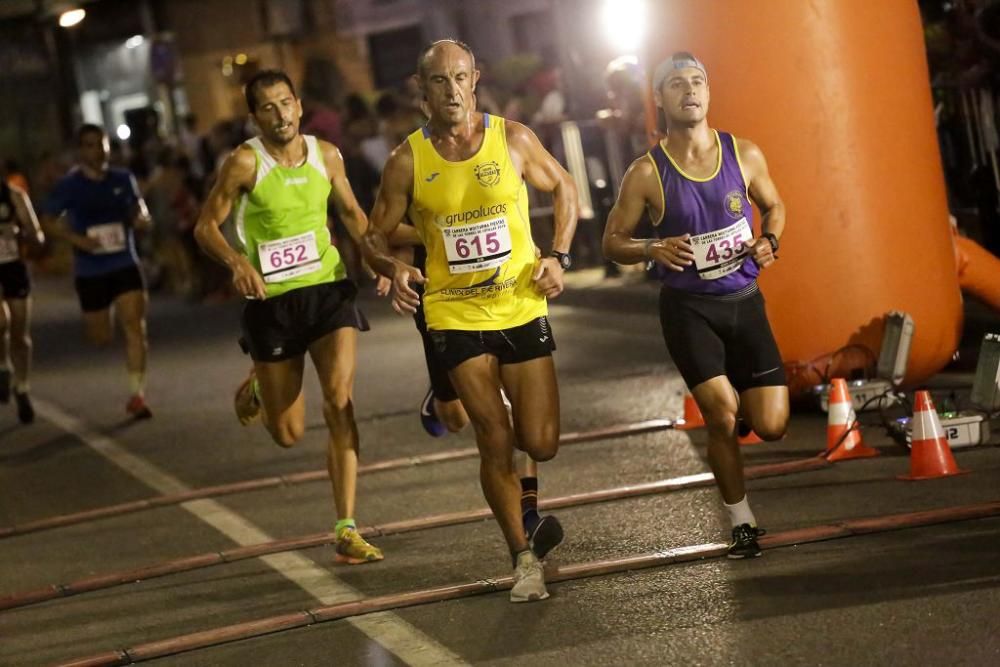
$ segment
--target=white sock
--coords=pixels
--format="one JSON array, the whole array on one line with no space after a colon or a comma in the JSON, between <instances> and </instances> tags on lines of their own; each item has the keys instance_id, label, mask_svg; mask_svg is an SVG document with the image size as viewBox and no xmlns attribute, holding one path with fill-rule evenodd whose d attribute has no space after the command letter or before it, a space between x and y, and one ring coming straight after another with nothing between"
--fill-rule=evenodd
<instances>
[{"instance_id":1,"label":"white sock","mask_svg":"<svg viewBox=\"0 0 1000 667\"><path fill-rule=\"evenodd\" d=\"M728 513L733 528L743 524L749 524L755 527L757 525L755 517L749 505L746 494L740 501L734 504L723 503Z\"/></svg>"},{"instance_id":2,"label":"white sock","mask_svg":"<svg viewBox=\"0 0 1000 667\"><path fill-rule=\"evenodd\" d=\"M129 387L132 395L137 396L144 396L145 380L145 372L128 372L129 382Z\"/></svg>"}]
</instances>

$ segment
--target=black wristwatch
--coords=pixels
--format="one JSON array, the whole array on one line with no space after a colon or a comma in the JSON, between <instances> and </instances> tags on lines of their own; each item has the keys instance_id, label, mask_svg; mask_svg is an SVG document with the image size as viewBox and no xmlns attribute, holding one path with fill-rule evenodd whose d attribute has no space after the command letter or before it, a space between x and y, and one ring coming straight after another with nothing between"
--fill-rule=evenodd
<instances>
[{"instance_id":1,"label":"black wristwatch","mask_svg":"<svg viewBox=\"0 0 1000 667\"><path fill-rule=\"evenodd\" d=\"M774 253L778 251L779 247L779 243L778 239L774 234L769 232L761 233L761 238L766 238L769 242L771 246Z\"/></svg>"},{"instance_id":2,"label":"black wristwatch","mask_svg":"<svg viewBox=\"0 0 1000 667\"><path fill-rule=\"evenodd\" d=\"M550 254L550 256L556 258L559 263L561 267L564 271L568 270L572 264L572 259L570 254L557 251L553 250Z\"/></svg>"}]
</instances>

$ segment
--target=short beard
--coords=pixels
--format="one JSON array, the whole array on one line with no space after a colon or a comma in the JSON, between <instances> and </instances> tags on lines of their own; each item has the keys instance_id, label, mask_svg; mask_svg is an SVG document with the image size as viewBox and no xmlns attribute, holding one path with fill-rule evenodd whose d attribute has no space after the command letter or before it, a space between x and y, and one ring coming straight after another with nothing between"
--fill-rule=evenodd
<instances>
[{"instance_id":1,"label":"short beard","mask_svg":"<svg viewBox=\"0 0 1000 667\"><path fill-rule=\"evenodd\" d=\"M274 131L268 138L272 143L280 146L284 146L288 145L291 141L295 140L299 135L298 129L288 139L284 139L279 135L277 131Z\"/></svg>"}]
</instances>

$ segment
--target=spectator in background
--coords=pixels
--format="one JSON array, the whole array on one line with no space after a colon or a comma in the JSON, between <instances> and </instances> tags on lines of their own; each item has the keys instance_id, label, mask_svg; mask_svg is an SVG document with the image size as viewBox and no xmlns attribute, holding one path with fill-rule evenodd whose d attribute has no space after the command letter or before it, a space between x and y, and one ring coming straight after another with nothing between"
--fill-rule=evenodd
<instances>
[{"instance_id":1,"label":"spectator in background","mask_svg":"<svg viewBox=\"0 0 1000 667\"><path fill-rule=\"evenodd\" d=\"M344 158L346 171L362 210L371 211L379 181L379 170L373 168L364 157L361 148L362 143L377 133L377 120L366 102L360 95L351 93L345 99L345 112L343 120L343 142L340 146Z\"/></svg>"},{"instance_id":2,"label":"spectator in background","mask_svg":"<svg viewBox=\"0 0 1000 667\"><path fill-rule=\"evenodd\" d=\"M610 61L605 72L605 84L608 107L598 112L597 116L604 126L612 129L618 136L623 155L623 167L647 150L652 142L646 130L645 121L645 104L643 94L643 81L635 57L626 56Z\"/></svg>"},{"instance_id":3,"label":"spectator in background","mask_svg":"<svg viewBox=\"0 0 1000 667\"><path fill-rule=\"evenodd\" d=\"M188 296L195 294L198 286L194 269L196 248L193 236L193 229L199 210L198 202L189 186L191 175L190 161L186 155L174 148L166 148L161 151L146 190L146 200L154 222L152 236L155 261L161 270L163 281L173 293Z\"/></svg>"},{"instance_id":4,"label":"spectator in background","mask_svg":"<svg viewBox=\"0 0 1000 667\"><path fill-rule=\"evenodd\" d=\"M562 144L559 124L569 119L567 97L563 89L563 85L561 68L551 60L546 60L546 64L528 82L528 88L541 102L531 118L530 124L544 146L561 164L565 164L565 150Z\"/></svg>"},{"instance_id":5,"label":"spectator in background","mask_svg":"<svg viewBox=\"0 0 1000 667\"><path fill-rule=\"evenodd\" d=\"M503 116L503 110L498 99L495 87L495 82L488 62L479 58L477 65L480 71L480 77L475 89L476 105L476 109L481 112L496 116Z\"/></svg>"},{"instance_id":6,"label":"spectator in background","mask_svg":"<svg viewBox=\"0 0 1000 667\"><path fill-rule=\"evenodd\" d=\"M178 142L180 149L190 162L190 170L192 177L199 181L203 180L205 175L203 164L198 158L201 150L201 138L197 131L197 117L193 114L187 114L182 118L179 129Z\"/></svg>"},{"instance_id":7,"label":"spectator in background","mask_svg":"<svg viewBox=\"0 0 1000 667\"><path fill-rule=\"evenodd\" d=\"M408 135L422 124L421 112L404 105L399 97L394 92L386 92L381 95L376 103L377 133L361 142L361 151L371 167L380 174L393 148L401 143Z\"/></svg>"},{"instance_id":8,"label":"spectator in background","mask_svg":"<svg viewBox=\"0 0 1000 667\"><path fill-rule=\"evenodd\" d=\"M342 121L340 113L319 99L308 97L303 97L303 114L301 128L302 133L313 135L338 147L343 143Z\"/></svg>"}]
</instances>

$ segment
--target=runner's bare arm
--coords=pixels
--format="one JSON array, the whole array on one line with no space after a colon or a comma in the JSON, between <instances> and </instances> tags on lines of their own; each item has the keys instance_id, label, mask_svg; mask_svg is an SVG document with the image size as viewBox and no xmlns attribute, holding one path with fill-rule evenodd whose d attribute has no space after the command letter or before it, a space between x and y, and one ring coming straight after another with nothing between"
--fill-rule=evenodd
<instances>
[{"instance_id":1,"label":"runner's bare arm","mask_svg":"<svg viewBox=\"0 0 1000 667\"><path fill-rule=\"evenodd\" d=\"M603 252L608 259L623 264L632 264L652 259L675 271L682 271L694 258L688 239L690 235L660 239L636 239L632 237L638 223L649 207L662 205L660 195L657 190L661 187L654 167L648 158L643 157L634 161L625 174L617 201L609 214L603 237Z\"/></svg>"},{"instance_id":2,"label":"runner's bare arm","mask_svg":"<svg viewBox=\"0 0 1000 667\"><path fill-rule=\"evenodd\" d=\"M762 213L761 234L770 233L780 240L785 226L785 206L770 175L764 155L760 148L749 140L737 139L737 144L751 200L756 203ZM755 260L762 268L770 265L775 259L769 240L759 237L752 246L752 253Z\"/></svg>"},{"instance_id":3,"label":"runner's bare arm","mask_svg":"<svg viewBox=\"0 0 1000 667\"><path fill-rule=\"evenodd\" d=\"M132 214L132 218L131 222L134 229L138 231L147 231L152 228L152 218L134 176L130 176L131 184L136 201Z\"/></svg>"},{"instance_id":4,"label":"runner's bare arm","mask_svg":"<svg viewBox=\"0 0 1000 667\"><path fill-rule=\"evenodd\" d=\"M399 224L389 237L389 243L391 247L414 246L423 245L423 242L413 225L409 224Z\"/></svg>"},{"instance_id":5,"label":"runner's bare arm","mask_svg":"<svg viewBox=\"0 0 1000 667\"><path fill-rule=\"evenodd\" d=\"M25 192L16 186L10 185L12 199L20 230L20 237L35 251L40 250L44 243L45 238L29 197Z\"/></svg>"},{"instance_id":6,"label":"runner's bare arm","mask_svg":"<svg viewBox=\"0 0 1000 667\"><path fill-rule=\"evenodd\" d=\"M98 241L85 235L75 233L67 222L64 212L56 216L43 213L40 221L43 231L52 238L63 240L79 250L86 252L93 252L101 247Z\"/></svg>"},{"instance_id":7,"label":"runner's bare arm","mask_svg":"<svg viewBox=\"0 0 1000 667\"><path fill-rule=\"evenodd\" d=\"M552 250L564 253L569 253L578 218L578 195L574 180L542 145L535 134L527 126L508 120L505 124L507 141L512 161L519 168L524 180L539 190L552 193L554 208L554 229ZM537 290L547 298L554 298L563 291L563 269L558 261L552 256L541 258L537 263L532 277Z\"/></svg>"},{"instance_id":8,"label":"runner's bare arm","mask_svg":"<svg viewBox=\"0 0 1000 667\"><path fill-rule=\"evenodd\" d=\"M320 147L332 187L331 196L340 217L352 238L360 244L368 228L368 219L358 203L347 177L343 159L340 151L336 146L321 140Z\"/></svg>"},{"instance_id":9,"label":"runner's bare arm","mask_svg":"<svg viewBox=\"0 0 1000 667\"><path fill-rule=\"evenodd\" d=\"M377 193L363 247L366 259L376 271L391 278L395 271L395 264L391 256L389 239L400 225L406 214L412 190L413 178L413 155L408 143L404 142L395 148L386 163L383 171L382 180Z\"/></svg>"},{"instance_id":10,"label":"runner's bare arm","mask_svg":"<svg viewBox=\"0 0 1000 667\"><path fill-rule=\"evenodd\" d=\"M424 283L425 279L419 270L393 256L389 240L399 228L408 208L413 186L413 156L409 144L404 142L393 151L385 165L381 182L372 211L367 232L362 247L367 261L377 272L393 280L393 307L399 314L414 313L421 297L409 286L411 282Z\"/></svg>"},{"instance_id":11,"label":"runner's bare arm","mask_svg":"<svg viewBox=\"0 0 1000 667\"><path fill-rule=\"evenodd\" d=\"M535 134L525 125L512 121L506 121L506 129L508 145L515 163L521 170L524 180L540 191L553 193L554 210L554 233L552 249L564 253L569 252L578 219L578 195L575 183L572 177L542 145Z\"/></svg>"},{"instance_id":12,"label":"runner's bare arm","mask_svg":"<svg viewBox=\"0 0 1000 667\"><path fill-rule=\"evenodd\" d=\"M233 275L233 282L239 292L244 296L264 299L266 295L264 283L260 275L243 255L231 248L219 229L231 212L233 202L241 191L252 189L256 173L256 158L251 148L241 147L233 151L224 161L217 179L203 206L194 230L195 238L201 248L211 257L231 270Z\"/></svg>"}]
</instances>

